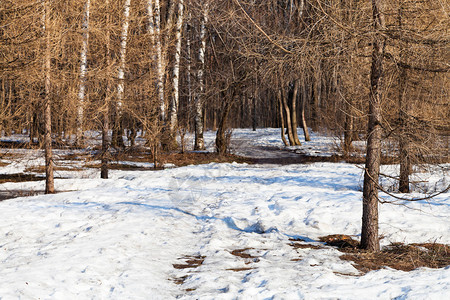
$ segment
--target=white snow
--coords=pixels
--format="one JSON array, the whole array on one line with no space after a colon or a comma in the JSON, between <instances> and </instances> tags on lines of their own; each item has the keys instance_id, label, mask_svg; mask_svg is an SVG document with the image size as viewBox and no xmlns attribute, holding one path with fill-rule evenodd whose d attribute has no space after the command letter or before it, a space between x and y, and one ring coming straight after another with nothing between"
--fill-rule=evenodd
<instances>
[{"instance_id":1,"label":"white snow","mask_svg":"<svg viewBox=\"0 0 450 300\"><path fill-rule=\"evenodd\" d=\"M64 179L56 179L56 190L71 192L11 199L0 202L0 299L315 299L450 299L450 267L439 269L420 268L408 273L387 268L362 275L350 263L339 258L341 253L332 247L324 246L320 249L294 249L289 238L300 238L313 245L321 245L317 237L333 234L344 234L359 237L361 223L362 173L361 166L343 163L323 163L288 165L252 165L231 163L190 166L159 171L111 171L111 179L99 180L98 170L64 171ZM450 198L448 192L426 201L380 205L380 231L383 246L393 242L416 243L427 242L450 243ZM238 140L280 147L277 129L252 131L241 129L233 133ZM19 160L0 168L2 174L22 172L25 166L43 164L36 152L30 151L26 160ZM43 189L43 182L1 183L0 189ZM447 173L420 173L430 180L430 186L436 187L450 181ZM204 262L196 268L176 269L173 265L203 255ZM320 149L332 138L323 137L310 142L311 148ZM383 172L394 174L399 169L395 166L385 166ZM231 254L234 249L250 255L241 257ZM383 200L394 200L389 196L381 193ZM184 276L183 285L174 282ZM416 190L414 196L425 196ZM212 135L207 133L210 143Z\"/></svg>"}]
</instances>

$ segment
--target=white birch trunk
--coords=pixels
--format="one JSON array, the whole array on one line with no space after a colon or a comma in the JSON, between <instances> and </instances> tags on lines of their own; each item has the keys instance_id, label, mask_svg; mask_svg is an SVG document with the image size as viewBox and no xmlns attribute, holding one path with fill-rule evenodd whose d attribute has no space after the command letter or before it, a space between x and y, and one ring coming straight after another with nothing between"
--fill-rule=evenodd
<instances>
[{"instance_id":1,"label":"white birch trunk","mask_svg":"<svg viewBox=\"0 0 450 300\"><path fill-rule=\"evenodd\" d=\"M183 15L184 5L183 0L179 0L178 7L178 16L177 20L175 38L176 36L175 58L173 70L173 91L171 112L170 123L170 130L173 134L177 126L178 120L177 116L178 112L179 102L179 81L180 65L181 53L182 37L183 19Z\"/></svg>"},{"instance_id":2,"label":"white birch trunk","mask_svg":"<svg viewBox=\"0 0 450 300\"><path fill-rule=\"evenodd\" d=\"M201 46L200 44L199 55L200 67L198 71L199 92L196 96L195 103L195 139L194 150L205 150L203 132L204 131L203 124L203 114L202 116L203 108L204 79L205 62L206 42L206 24L208 21L208 8L207 3L203 10L203 17L201 21L200 36Z\"/></svg>"},{"instance_id":3,"label":"white birch trunk","mask_svg":"<svg viewBox=\"0 0 450 300\"><path fill-rule=\"evenodd\" d=\"M190 25L186 23L186 39L187 59L187 75L188 95L188 100L189 108L192 102L192 94L191 73L192 66L191 49L191 42ZM189 22L191 19L191 15L189 12L188 18Z\"/></svg>"},{"instance_id":4,"label":"white birch trunk","mask_svg":"<svg viewBox=\"0 0 450 300\"><path fill-rule=\"evenodd\" d=\"M147 3L148 23L148 30L150 35L151 45L152 50L154 50L155 46L155 28L153 8L153 0L148 0Z\"/></svg>"},{"instance_id":5,"label":"white birch trunk","mask_svg":"<svg viewBox=\"0 0 450 300\"><path fill-rule=\"evenodd\" d=\"M117 96L118 102L117 100L117 104L118 118L121 114L121 108L123 104L124 92L124 85L125 73L126 61L127 45L128 33L130 14L130 10L131 0L126 0L124 6L123 16L124 18L121 35L120 58L120 62L118 70L118 79Z\"/></svg>"},{"instance_id":6,"label":"white birch trunk","mask_svg":"<svg viewBox=\"0 0 450 300\"><path fill-rule=\"evenodd\" d=\"M155 0L155 10L154 19L155 37L157 60L157 86L158 96L160 104L160 117L162 122L165 123L166 119L166 108L164 94L164 77L163 58L162 54L161 31L161 17L160 2L159 0Z\"/></svg>"},{"instance_id":7,"label":"white birch trunk","mask_svg":"<svg viewBox=\"0 0 450 300\"><path fill-rule=\"evenodd\" d=\"M86 94L86 84L87 62L87 57L89 34L89 28L90 6L90 0L86 0L85 7L85 14L83 19L82 28L83 35L82 36L82 47L80 55L80 84L78 98L79 98L78 109L78 115L76 137L76 142L78 146L82 145L83 133L84 113L84 109Z\"/></svg>"}]
</instances>

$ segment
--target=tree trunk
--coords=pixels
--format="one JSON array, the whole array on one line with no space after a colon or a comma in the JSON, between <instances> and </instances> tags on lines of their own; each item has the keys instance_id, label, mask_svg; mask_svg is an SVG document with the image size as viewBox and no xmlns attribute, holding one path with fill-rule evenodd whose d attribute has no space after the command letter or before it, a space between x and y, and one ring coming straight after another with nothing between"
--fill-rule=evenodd
<instances>
[{"instance_id":1,"label":"tree trunk","mask_svg":"<svg viewBox=\"0 0 450 300\"><path fill-rule=\"evenodd\" d=\"M203 133L204 132L203 115L204 81L205 62L206 42L206 24L208 21L208 8L206 4L203 10L203 16L201 21L200 36L201 45L199 51L199 55L200 67L198 71L199 92L196 96L195 103L195 137L194 150L203 150L205 149Z\"/></svg>"},{"instance_id":2,"label":"tree trunk","mask_svg":"<svg viewBox=\"0 0 450 300\"><path fill-rule=\"evenodd\" d=\"M83 136L84 114L84 109L86 94L86 84L87 62L87 58L89 35L89 28L90 6L90 0L86 0L85 7L85 12L82 25L82 33L83 31L82 39L82 47L80 55L80 82L78 98L79 98L78 109L78 113L76 137L76 144L79 148L83 146Z\"/></svg>"},{"instance_id":3,"label":"tree trunk","mask_svg":"<svg viewBox=\"0 0 450 300\"><path fill-rule=\"evenodd\" d=\"M299 80L294 81L294 86L291 100L291 104L292 126L293 138L295 145L301 146L301 143L299 139L297 130L298 126L297 115L297 108L296 106L298 94L299 84Z\"/></svg>"},{"instance_id":4,"label":"tree trunk","mask_svg":"<svg viewBox=\"0 0 450 300\"><path fill-rule=\"evenodd\" d=\"M110 99L111 95L111 83L109 79L111 75L110 69L111 67L111 58L110 31L109 27L110 21L110 16L108 11L106 22L107 29L106 34L106 54L105 52L107 69L108 70L107 77L105 97L103 116L102 137L101 167L101 179L108 179L108 166L109 160L110 140L109 136L110 118L110 107L111 103ZM106 0L106 7L109 7L109 0Z\"/></svg>"},{"instance_id":5,"label":"tree trunk","mask_svg":"<svg viewBox=\"0 0 450 300\"><path fill-rule=\"evenodd\" d=\"M353 109L353 105L351 102L351 98L344 100L346 101L345 106L346 107L345 111L344 136L343 150L345 154L347 154L351 152L352 148L352 144L354 136L354 124Z\"/></svg>"},{"instance_id":6,"label":"tree trunk","mask_svg":"<svg viewBox=\"0 0 450 300\"><path fill-rule=\"evenodd\" d=\"M277 97L279 105L280 120L281 126L281 138L285 146L288 146L288 143L285 136L285 130L284 123L285 125L283 109L282 97L282 93L280 88L277 93Z\"/></svg>"},{"instance_id":7,"label":"tree trunk","mask_svg":"<svg viewBox=\"0 0 450 300\"><path fill-rule=\"evenodd\" d=\"M191 25L187 23L191 21L191 14L189 11L188 18L188 22L185 23L186 39L186 50L187 62L186 81L188 92L187 98L188 102L187 117L186 116L187 122L187 129L189 132L191 128L192 98L192 92L191 71L192 67L191 48Z\"/></svg>"},{"instance_id":8,"label":"tree trunk","mask_svg":"<svg viewBox=\"0 0 450 300\"><path fill-rule=\"evenodd\" d=\"M301 125L304 132L305 141L310 141L310 137L308 128L306 123L305 112L305 108L306 102L308 98L306 86L306 84L307 83L303 82L301 90L302 90L302 94L301 117Z\"/></svg>"},{"instance_id":9,"label":"tree trunk","mask_svg":"<svg viewBox=\"0 0 450 300\"><path fill-rule=\"evenodd\" d=\"M383 59L385 44L385 40L379 32L384 26L384 18L382 10L382 0L372 0L373 24L374 33L372 56L372 63L370 77L369 115L367 148L364 179L363 194L363 212L362 219L361 248L371 251L380 251L378 231L378 192L379 176L381 160L381 145L382 129L381 124L382 120L381 115L381 88L383 73Z\"/></svg>"},{"instance_id":10,"label":"tree trunk","mask_svg":"<svg viewBox=\"0 0 450 300\"><path fill-rule=\"evenodd\" d=\"M258 90L256 86L257 82L257 81L256 77L253 83L255 85L253 86L254 90L253 89L252 106L252 130L255 131L256 131L257 125L257 106L258 94Z\"/></svg>"},{"instance_id":11,"label":"tree trunk","mask_svg":"<svg viewBox=\"0 0 450 300\"><path fill-rule=\"evenodd\" d=\"M176 26L176 31L175 35L176 41L175 54L175 58L173 70L173 88L172 103L170 121L170 131L172 136L175 137L176 135L176 130L178 123L178 116L177 118L179 103L179 80L181 53L182 36L183 20L183 15L184 5L183 0L179 0L178 7L178 14Z\"/></svg>"},{"instance_id":12,"label":"tree trunk","mask_svg":"<svg viewBox=\"0 0 450 300\"><path fill-rule=\"evenodd\" d=\"M157 86L158 96L160 104L160 118L163 124L163 126L166 121L166 109L164 91L164 77L163 58L161 38L161 17L160 0L155 0L155 12L154 16L155 18L154 22L155 34L156 52L157 56Z\"/></svg>"},{"instance_id":13,"label":"tree trunk","mask_svg":"<svg viewBox=\"0 0 450 300\"><path fill-rule=\"evenodd\" d=\"M408 135L410 134L408 126L408 116L410 112L410 106L407 99L405 99L404 95L407 91L406 87L407 79L407 72L404 67L400 66L398 95L399 107L399 121L400 125L399 146L400 165L399 188L399 192L404 193L410 193L409 182L409 177L412 168L410 154L410 144ZM398 15L398 23L400 30L400 35L402 32L402 25L403 3L401 0ZM402 46L401 41L399 41L400 45L400 61L407 63L407 59L404 48Z\"/></svg>"},{"instance_id":14,"label":"tree trunk","mask_svg":"<svg viewBox=\"0 0 450 300\"><path fill-rule=\"evenodd\" d=\"M114 122L113 135L112 139L114 145L123 148L124 146L123 138L122 115L122 108L124 96L125 82L125 75L126 59L127 49L128 31L130 19L130 12L131 0L125 0L123 14L123 21L121 34L120 39L121 42L120 46L119 61L118 76L117 97L117 102L115 106L115 117Z\"/></svg>"},{"instance_id":15,"label":"tree trunk","mask_svg":"<svg viewBox=\"0 0 450 300\"><path fill-rule=\"evenodd\" d=\"M296 145L295 144L292 131L292 126L290 110L288 105L285 93L283 92L283 88L281 88L281 96L286 116L286 126L288 135L289 143L292 146Z\"/></svg>"},{"instance_id":16,"label":"tree trunk","mask_svg":"<svg viewBox=\"0 0 450 300\"><path fill-rule=\"evenodd\" d=\"M44 67L45 79L44 86L45 90L44 111L44 121L45 133L44 140L45 162L46 178L45 193L50 194L55 192L54 185L54 181L52 151L52 142L51 131L52 127L51 108L51 97L50 93L51 85L51 46L50 23L50 11L49 0L44 0L44 17L45 21L44 25L45 39L45 54Z\"/></svg>"},{"instance_id":17,"label":"tree trunk","mask_svg":"<svg viewBox=\"0 0 450 300\"><path fill-rule=\"evenodd\" d=\"M320 67L321 63L319 61L316 68L314 72L313 91L313 100L312 127L313 131L318 131L321 120L320 106L322 89L322 81Z\"/></svg>"},{"instance_id":18,"label":"tree trunk","mask_svg":"<svg viewBox=\"0 0 450 300\"><path fill-rule=\"evenodd\" d=\"M216 149L219 154L222 155L226 153L229 146L229 139L230 137L226 135L227 126L226 122L231 109L234 96L234 90L230 98L228 99L224 92L223 97L223 99L226 99L224 105L222 109L222 113L220 117L218 129L216 135Z\"/></svg>"}]
</instances>

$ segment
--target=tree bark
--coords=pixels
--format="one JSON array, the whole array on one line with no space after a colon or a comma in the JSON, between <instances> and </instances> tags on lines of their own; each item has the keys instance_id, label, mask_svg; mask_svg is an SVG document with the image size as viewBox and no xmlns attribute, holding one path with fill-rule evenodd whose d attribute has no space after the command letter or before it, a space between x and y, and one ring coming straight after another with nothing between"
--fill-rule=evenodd
<instances>
[{"instance_id":1,"label":"tree bark","mask_svg":"<svg viewBox=\"0 0 450 300\"><path fill-rule=\"evenodd\" d=\"M321 63L319 61L314 71L313 90L313 100L312 121L312 129L316 132L319 128L321 116L320 106L322 89L321 67Z\"/></svg>"},{"instance_id":2,"label":"tree bark","mask_svg":"<svg viewBox=\"0 0 450 300\"><path fill-rule=\"evenodd\" d=\"M78 98L79 98L78 109L78 113L76 137L76 145L81 148L83 144L83 136L84 114L84 110L86 94L86 85L87 63L87 58L89 35L89 28L90 6L90 0L86 0L85 7L85 13L83 18L82 29L82 47L80 55L80 82Z\"/></svg>"},{"instance_id":3,"label":"tree bark","mask_svg":"<svg viewBox=\"0 0 450 300\"><path fill-rule=\"evenodd\" d=\"M44 140L45 162L46 178L45 193L50 194L55 192L54 185L54 171L52 155L52 141L51 132L52 128L51 105L51 55L50 10L49 0L44 0L44 17L45 21L44 25L45 39L45 48L44 71L45 75L44 84L45 93L44 106L44 121L45 133Z\"/></svg>"},{"instance_id":4,"label":"tree bark","mask_svg":"<svg viewBox=\"0 0 450 300\"><path fill-rule=\"evenodd\" d=\"M281 126L281 138L285 146L288 146L288 143L285 136L285 128L284 123L285 125L283 109L282 97L282 93L280 88L277 93L277 97L279 105L280 120Z\"/></svg>"},{"instance_id":5,"label":"tree bark","mask_svg":"<svg viewBox=\"0 0 450 300\"><path fill-rule=\"evenodd\" d=\"M130 12L131 0L125 0L123 11L123 21L120 39L121 43L120 42L119 65L117 79L118 79L117 92L117 101L115 104L115 115L112 141L115 146L122 148L124 147L123 137L122 116L122 108L124 96L125 84L125 73L126 61L127 49L128 31L130 19Z\"/></svg>"},{"instance_id":6,"label":"tree bark","mask_svg":"<svg viewBox=\"0 0 450 300\"><path fill-rule=\"evenodd\" d=\"M155 37L157 60L157 84L158 96L160 104L160 119L164 125L166 121L166 109L164 91L164 66L162 49L161 34L161 17L160 0L155 0L155 10L154 19Z\"/></svg>"},{"instance_id":7,"label":"tree bark","mask_svg":"<svg viewBox=\"0 0 450 300\"><path fill-rule=\"evenodd\" d=\"M187 129L189 132L191 128L192 102L192 93L193 95L192 90L191 71L192 67L191 44L191 25L187 23L191 21L191 13L189 12L188 16L188 20L185 24L186 38L186 53L187 59L186 81L188 92L187 98L188 104L187 115L186 120L187 118Z\"/></svg>"},{"instance_id":8,"label":"tree bark","mask_svg":"<svg viewBox=\"0 0 450 300\"><path fill-rule=\"evenodd\" d=\"M199 92L196 96L195 101L195 135L194 150L203 150L205 149L203 133L204 132L203 115L204 81L205 63L206 41L206 24L208 21L208 7L206 4L203 10L203 14L201 22L200 34L200 38L201 44L199 51L199 55L200 67L198 71Z\"/></svg>"},{"instance_id":9,"label":"tree bark","mask_svg":"<svg viewBox=\"0 0 450 300\"><path fill-rule=\"evenodd\" d=\"M305 108L306 102L308 98L306 86L306 85L305 81L302 85L302 95L301 118L301 125L304 132L305 141L310 141L310 137L308 128L306 123L305 112Z\"/></svg>"},{"instance_id":10,"label":"tree bark","mask_svg":"<svg viewBox=\"0 0 450 300\"><path fill-rule=\"evenodd\" d=\"M294 82L294 86L291 101L292 128L293 136L293 140L295 144L296 145L301 146L301 143L299 139L297 130L298 126L297 115L297 109L296 105L298 96L299 83L299 79Z\"/></svg>"},{"instance_id":11,"label":"tree bark","mask_svg":"<svg viewBox=\"0 0 450 300\"><path fill-rule=\"evenodd\" d=\"M385 40L379 32L384 26L384 18L382 8L383 0L372 0L373 25L374 33L372 55L372 61L370 77L369 115L367 148L364 179L363 194L363 212L362 219L361 248L374 252L380 250L378 231L378 192L379 176L381 160L381 145L382 129L381 124L382 120L381 115L381 88L383 73L383 60L385 44Z\"/></svg>"},{"instance_id":12,"label":"tree bark","mask_svg":"<svg viewBox=\"0 0 450 300\"><path fill-rule=\"evenodd\" d=\"M281 88L281 96L286 116L286 128L287 128L289 144L292 146L296 145L295 144L292 131L292 126L290 110L288 105L285 93L283 92L283 88Z\"/></svg>"},{"instance_id":13,"label":"tree bark","mask_svg":"<svg viewBox=\"0 0 450 300\"><path fill-rule=\"evenodd\" d=\"M183 19L183 15L184 5L183 0L179 0L178 7L178 15L177 19L175 36L176 40L175 54L175 58L173 70L173 88L172 103L170 121L170 131L172 136L176 137L176 128L178 124L178 116L177 118L179 103L179 77L180 69L181 51L182 37Z\"/></svg>"},{"instance_id":14,"label":"tree bark","mask_svg":"<svg viewBox=\"0 0 450 300\"><path fill-rule=\"evenodd\" d=\"M111 87L111 83L109 79L111 75L111 70L110 72L111 64L111 56L110 33L109 25L110 23L110 16L108 11L106 19L106 24L107 28L106 35L106 51L105 51L107 70L108 70L107 77L105 97L104 106L103 116L102 137L101 167L101 179L108 179L108 166L109 160L110 142L109 131L110 123ZM106 0L106 7L109 7L109 0Z\"/></svg>"},{"instance_id":15,"label":"tree bark","mask_svg":"<svg viewBox=\"0 0 450 300\"><path fill-rule=\"evenodd\" d=\"M354 134L354 125L353 108L353 104L351 103L351 99L346 99L345 108L346 106L345 113L344 134L343 152L346 154L350 153L352 149L352 145Z\"/></svg>"},{"instance_id":16,"label":"tree bark","mask_svg":"<svg viewBox=\"0 0 450 300\"><path fill-rule=\"evenodd\" d=\"M224 92L223 95L223 99L226 99L224 105L222 109L222 113L220 117L218 129L216 135L216 148L217 152L221 155L223 155L226 153L229 146L229 137L226 136L226 132L227 126L226 122L231 109L234 96L234 90L232 94L228 100L227 97Z\"/></svg>"},{"instance_id":17,"label":"tree bark","mask_svg":"<svg viewBox=\"0 0 450 300\"><path fill-rule=\"evenodd\" d=\"M407 90L406 88L407 78L407 72L405 68L399 65L400 70L399 77L398 99L399 103L399 121L400 125L399 146L400 169L399 184L399 192L404 193L410 193L409 180L409 175L410 177L412 167L410 153L410 144L408 135L410 134L408 126L408 116L410 112L410 106L407 99L404 96ZM402 25L403 3L401 0L398 15L398 23L401 35L402 31ZM404 48L401 43L403 41L399 41L400 45L400 61L407 63L407 59Z\"/></svg>"}]
</instances>

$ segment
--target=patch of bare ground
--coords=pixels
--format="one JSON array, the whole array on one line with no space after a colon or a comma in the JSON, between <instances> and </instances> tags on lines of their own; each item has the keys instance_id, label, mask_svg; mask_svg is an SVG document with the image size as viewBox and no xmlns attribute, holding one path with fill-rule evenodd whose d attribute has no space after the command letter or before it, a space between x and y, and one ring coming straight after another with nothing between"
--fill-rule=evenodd
<instances>
[{"instance_id":1,"label":"patch of bare ground","mask_svg":"<svg viewBox=\"0 0 450 300\"><path fill-rule=\"evenodd\" d=\"M202 265L206 256L185 256L178 259L184 261L181 263L173 264L174 269L185 270L189 273L179 277L173 277L169 279L178 285L183 285L190 274L195 273L195 269ZM228 250L234 256L245 260L245 264L248 265L259 262L259 256L253 255L248 252L255 249L252 248L245 248L241 249ZM254 267L248 266L249 267L244 267L228 268L224 270L228 271L237 272L253 270ZM186 293L187 292L195 290L195 288L185 289Z\"/></svg>"},{"instance_id":2,"label":"patch of bare ground","mask_svg":"<svg viewBox=\"0 0 450 300\"><path fill-rule=\"evenodd\" d=\"M365 250L359 249L359 242L346 235L332 235L319 238L320 240L328 245L337 247L339 251L344 253L340 258L344 260L353 261L354 267L360 271L362 275L370 271L387 267L403 271L411 271L420 267L437 268L442 268L450 265L450 246L436 243L416 243L412 244L394 243L385 247L380 252L369 252Z\"/></svg>"},{"instance_id":3,"label":"patch of bare ground","mask_svg":"<svg viewBox=\"0 0 450 300\"><path fill-rule=\"evenodd\" d=\"M350 236L341 234L333 234L335 235L331 235L320 237L319 236L319 241L323 242L327 245L337 247L340 249L351 248L351 249L355 249L359 247L359 242L351 238Z\"/></svg>"},{"instance_id":4,"label":"patch of bare ground","mask_svg":"<svg viewBox=\"0 0 450 300\"><path fill-rule=\"evenodd\" d=\"M34 181L38 181L46 179L44 177L31 174L20 173L16 173L14 174L0 174L0 183L13 182L19 182Z\"/></svg>"},{"instance_id":5,"label":"patch of bare ground","mask_svg":"<svg viewBox=\"0 0 450 300\"><path fill-rule=\"evenodd\" d=\"M308 243L301 239L290 238L289 241L290 241L289 245L295 249L315 249L313 250L321 249L324 247L320 245L317 245ZM297 262L302 260L302 258L295 258L290 260L293 261Z\"/></svg>"},{"instance_id":6,"label":"patch of bare ground","mask_svg":"<svg viewBox=\"0 0 450 300\"><path fill-rule=\"evenodd\" d=\"M36 195L44 194L44 191L40 191L32 190L34 191L28 190L0 190L0 201L16 198L23 197L35 196Z\"/></svg>"},{"instance_id":7,"label":"patch of bare ground","mask_svg":"<svg viewBox=\"0 0 450 300\"><path fill-rule=\"evenodd\" d=\"M39 143L26 142L12 141L0 141L0 148L19 149L39 149L40 147Z\"/></svg>"},{"instance_id":8,"label":"patch of bare ground","mask_svg":"<svg viewBox=\"0 0 450 300\"><path fill-rule=\"evenodd\" d=\"M120 163L112 163L108 164L108 169L113 170L122 170L129 171L133 170L136 171L155 170L159 170L163 168L160 168L146 167ZM94 168L99 169L101 168L101 164L86 164L86 167L89 168Z\"/></svg>"},{"instance_id":9,"label":"patch of bare ground","mask_svg":"<svg viewBox=\"0 0 450 300\"><path fill-rule=\"evenodd\" d=\"M196 268L202 264L205 258L204 256L186 256L179 259L186 261L182 264L173 264L173 266L175 269L179 269Z\"/></svg>"},{"instance_id":10,"label":"patch of bare ground","mask_svg":"<svg viewBox=\"0 0 450 300\"><path fill-rule=\"evenodd\" d=\"M230 251L231 254L237 257L239 257L245 259L245 264L249 264L255 262L259 262L260 260L258 256L256 256L252 255L248 252L253 249L250 248L245 248L241 249L237 249Z\"/></svg>"},{"instance_id":11,"label":"patch of bare ground","mask_svg":"<svg viewBox=\"0 0 450 300\"><path fill-rule=\"evenodd\" d=\"M290 243L288 244L295 249L317 249L324 248L320 245L316 245L308 243L304 240L300 238L289 238Z\"/></svg>"},{"instance_id":12,"label":"patch of bare ground","mask_svg":"<svg viewBox=\"0 0 450 300\"><path fill-rule=\"evenodd\" d=\"M190 269L189 271L191 271L196 268L200 266L203 262L205 258L205 256L201 256L197 255L199 256L185 256L178 259L184 261L184 263L177 264L173 264L174 268L179 270ZM184 283L189 276L189 274L185 275L183 275L183 276L170 278L175 284L180 285L184 284ZM185 289L186 292L194 291L196 289L190 288L189 289Z\"/></svg>"},{"instance_id":13,"label":"patch of bare ground","mask_svg":"<svg viewBox=\"0 0 450 300\"><path fill-rule=\"evenodd\" d=\"M252 270L255 268L249 267L243 267L241 268L229 268L225 270L230 271L237 272L246 271Z\"/></svg>"},{"instance_id":14,"label":"patch of bare ground","mask_svg":"<svg viewBox=\"0 0 450 300\"><path fill-rule=\"evenodd\" d=\"M184 153L163 153L159 155L158 162L159 165L172 164L178 167L190 165L206 164L214 162L217 163L229 163L233 162L244 163L254 163L254 160L231 154L219 155L218 153L208 152L186 152ZM111 159L109 166L110 169L128 170L156 170L152 167L143 167L120 163L124 161L131 162L145 162L149 163L153 162L153 158L151 154L136 150L135 151L121 152L114 154ZM100 164L88 164L87 167L94 168L100 168ZM155 168L159 170L163 168Z\"/></svg>"},{"instance_id":15,"label":"patch of bare ground","mask_svg":"<svg viewBox=\"0 0 450 300\"><path fill-rule=\"evenodd\" d=\"M185 166L195 164L206 164L214 162L217 163L229 163L233 162L242 163L253 163L253 159L246 158L239 156L231 154L227 154L221 155L217 153L211 152L187 152L183 153L173 153L161 154L160 161L164 163L171 163L177 166Z\"/></svg>"},{"instance_id":16,"label":"patch of bare ground","mask_svg":"<svg viewBox=\"0 0 450 300\"><path fill-rule=\"evenodd\" d=\"M25 169L24 172L27 173L45 173L45 166L33 166L35 167L30 167ZM82 171L83 169L81 168L73 167L55 166L53 167L54 171ZM41 180L44 179L46 178L41 178ZM29 181L28 179L27 181Z\"/></svg>"}]
</instances>

